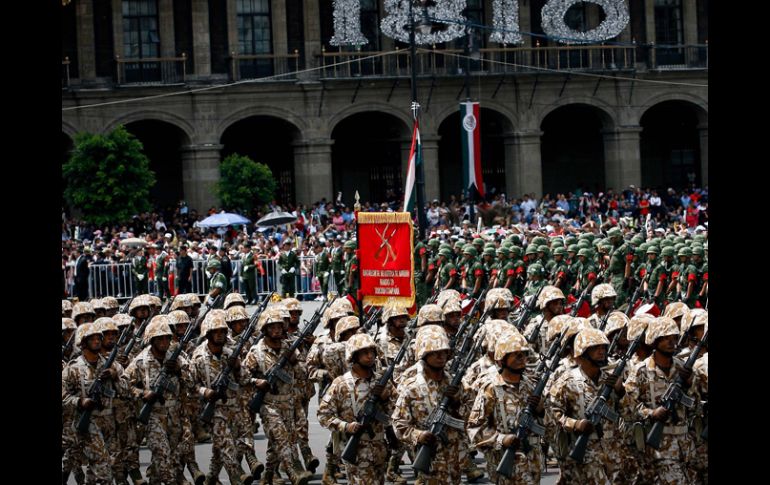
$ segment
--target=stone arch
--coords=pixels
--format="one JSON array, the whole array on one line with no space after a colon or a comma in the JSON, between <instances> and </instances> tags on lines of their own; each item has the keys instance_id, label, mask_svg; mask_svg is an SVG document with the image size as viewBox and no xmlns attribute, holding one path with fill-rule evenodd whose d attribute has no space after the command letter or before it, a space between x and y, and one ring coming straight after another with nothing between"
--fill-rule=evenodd
<instances>
[{"instance_id":1,"label":"stone arch","mask_svg":"<svg viewBox=\"0 0 770 485\"><path fill-rule=\"evenodd\" d=\"M102 132L107 133L113 130L119 125L127 125L131 123L143 121L160 121L174 126L183 132L186 137L185 144L190 144L194 138L195 129L191 123L183 117L172 113L156 110L141 110L122 115L114 119L110 122L106 124Z\"/></svg>"},{"instance_id":2,"label":"stone arch","mask_svg":"<svg viewBox=\"0 0 770 485\"><path fill-rule=\"evenodd\" d=\"M81 131L76 128L70 123L66 121L62 120L62 133L67 135L70 138L74 140L75 135Z\"/></svg>"},{"instance_id":3,"label":"stone arch","mask_svg":"<svg viewBox=\"0 0 770 485\"><path fill-rule=\"evenodd\" d=\"M542 127L543 122L548 115L561 108L574 105L585 105L594 109L600 116L603 130L611 130L618 126L618 116L612 107L607 103L597 98L577 96L572 96L561 99L554 103L543 108L539 113L537 117L538 127Z\"/></svg>"},{"instance_id":4,"label":"stone arch","mask_svg":"<svg viewBox=\"0 0 770 485\"><path fill-rule=\"evenodd\" d=\"M488 101L479 102L482 109L489 109L496 112L505 119L509 132L520 126L520 120L518 114L512 111L502 104ZM435 121L436 131L438 131L438 127L450 116L459 112L459 101L457 104L448 106L439 111L433 119Z\"/></svg>"},{"instance_id":5,"label":"stone arch","mask_svg":"<svg viewBox=\"0 0 770 485\"><path fill-rule=\"evenodd\" d=\"M663 93L652 96L644 101L638 108L637 113L637 122L640 123L643 116L649 109L663 102L670 101L680 101L692 105L695 109L699 124L708 124L708 101L700 96L684 92L677 92L675 93Z\"/></svg>"},{"instance_id":6,"label":"stone arch","mask_svg":"<svg viewBox=\"0 0 770 485\"><path fill-rule=\"evenodd\" d=\"M401 109L396 108L391 104L379 102L368 102L365 104L354 104L336 113L330 118L326 124L328 128L329 139L339 123L353 115L366 112L378 112L392 116L403 122L404 129L403 131L405 136L411 136L412 119L411 114Z\"/></svg>"},{"instance_id":7,"label":"stone arch","mask_svg":"<svg viewBox=\"0 0 770 485\"><path fill-rule=\"evenodd\" d=\"M226 131L235 124L246 119L256 117L271 117L279 119L293 125L300 137L304 136L308 129L308 124L303 117L292 112L275 106L262 106L257 105L243 108L233 112L223 117L214 130L220 140Z\"/></svg>"}]
</instances>

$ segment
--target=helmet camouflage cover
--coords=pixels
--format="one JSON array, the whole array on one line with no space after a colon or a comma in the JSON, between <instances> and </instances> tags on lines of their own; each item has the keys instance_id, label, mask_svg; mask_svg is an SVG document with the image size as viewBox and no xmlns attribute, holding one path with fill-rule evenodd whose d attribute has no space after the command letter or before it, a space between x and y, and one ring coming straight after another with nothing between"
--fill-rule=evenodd
<instances>
[{"instance_id":1,"label":"helmet camouflage cover","mask_svg":"<svg viewBox=\"0 0 770 485\"><path fill-rule=\"evenodd\" d=\"M579 357L587 350L592 347L600 345L609 345L610 343L605 334L600 330L593 328L587 328L579 331L575 339L573 353L573 357Z\"/></svg>"},{"instance_id":2,"label":"helmet camouflage cover","mask_svg":"<svg viewBox=\"0 0 770 485\"><path fill-rule=\"evenodd\" d=\"M418 361L423 359L428 353L443 350L450 350L450 343L447 335L443 328L437 325L429 325L422 328L415 338L416 342L415 347L415 357Z\"/></svg>"},{"instance_id":3,"label":"helmet camouflage cover","mask_svg":"<svg viewBox=\"0 0 770 485\"><path fill-rule=\"evenodd\" d=\"M377 347L376 343L371 336L365 333L358 333L350 337L345 343L345 358L348 363L352 363L353 357L356 352L370 348L376 349Z\"/></svg>"}]
</instances>

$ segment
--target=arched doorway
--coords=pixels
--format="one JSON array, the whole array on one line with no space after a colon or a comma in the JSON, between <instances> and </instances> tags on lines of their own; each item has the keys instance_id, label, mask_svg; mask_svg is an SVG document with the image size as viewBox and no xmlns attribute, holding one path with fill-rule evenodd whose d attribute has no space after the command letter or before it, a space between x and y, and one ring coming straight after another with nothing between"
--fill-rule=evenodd
<instances>
[{"instance_id":1,"label":"arched doorway","mask_svg":"<svg viewBox=\"0 0 770 485\"><path fill-rule=\"evenodd\" d=\"M270 169L277 184L276 199L282 204L294 204L295 200L294 169L294 148L291 144L299 139L300 133L296 126L289 122L276 117L259 115L246 118L238 121L229 126L221 136L222 152L222 159L234 153L248 157L256 162L266 164Z\"/></svg>"},{"instance_id":2,"label":"arched doorway","mask_svg":"<svg viewBox=\"0 0 770 485\"><path fill-rule=\"evenodd\" d=\"M684 101L665 101L650 107L642 116L640 122L642 129L640 137L640 149L642 182L644 186L662 189L669 187L679 189L693 184L701 186L701 159L698 127L700 115L705 122L705 114L694 104Z\"/></svg>"},{"instance_id":3,"label":"arched doorway","mask_svg":"<svg viewBox=\"0 0 770 485\"><path fill-rule=\"evenodd\" d=\"M407 126L395 116L379 112L364 112L351 115L338 123L332 131L332 162L334 194L342 193L344 202L348 205L353 205L356 189L359 193L362 204L368 201L374 203L396 200L403 196L402 165L402 145L408 142L411 135Z\"/></svg>"},{"instance_id":4,"label":"arched doorway","mask_svg":"<svg viewBox=\"0 0 770 485\"><path fill-rule=\"evenodd\" d=\"M133 134L143 145L145 154L149 160L150 169L155 173L156 183L150 190L150 200L152 205L162 210L173 210L180 200L184 200L181 147L190 144L189 138L183 130L170 123L157 120L142 120L129 123L125 125L127 131Z\"/></svg>"},{"instance_id":5,"label":"arched doorway","mask_svg":"<svg viewBox=\"0 0 770 485\"><path fill-rule=\"evenodd\" d=\"M512 132L512 124L504 115L492 109L480 107L481 139L481 155L482 175L486 193L490 198L499 193L504 193L506 188L504 133ZM460 112L458 106L458 111L448 116L439 126L439 164L440 192L442 201L448 201L452 195L462 197L463 191L462 165L463 161Z\"/></svg>"},{"instance_id":6,"label":"arched doorway","mask_svg":"<svg viewBox=\"0 0 770 485\"><path fill-rule=\"evenodd\" d=\"M611 128L611 122L606 114L597 108L581 104L573 104L558 108L547 115L541 123L541 149L543 193L554 196L559 193L573 192L577 189L595 193L605 189L605 169L604 144L602 130Z\"/></svg>"}]
</instances>

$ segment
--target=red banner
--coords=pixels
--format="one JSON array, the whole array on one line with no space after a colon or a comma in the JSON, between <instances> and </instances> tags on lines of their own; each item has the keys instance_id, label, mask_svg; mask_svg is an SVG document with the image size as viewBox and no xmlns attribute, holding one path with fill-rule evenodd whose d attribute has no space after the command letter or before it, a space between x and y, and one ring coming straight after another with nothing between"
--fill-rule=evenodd
<instances>
[{"instance_id":1,"label":"red banner","mask_svg":"<svg viewBox=\"0 0 770 485\"><path fill-rule=\"evenodd\" d=\"M361 291L364 305L383 305L391 300L410 308L414 303L415 294L414 279L414 240L411 214L407 212L386 212L382 213L358 212L358 253L361 275Z\"/></svg>"}]
</instances>

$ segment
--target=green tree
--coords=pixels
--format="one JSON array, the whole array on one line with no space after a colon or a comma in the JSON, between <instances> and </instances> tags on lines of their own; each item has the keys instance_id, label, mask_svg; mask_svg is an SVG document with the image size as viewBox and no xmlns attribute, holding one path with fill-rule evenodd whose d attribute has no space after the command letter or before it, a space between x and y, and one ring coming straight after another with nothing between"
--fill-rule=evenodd
<instances>
[{"instance_id":1,"label":"green tree","mask_svg":"<svg viewBox=\"0 0 770 485\"><path fill-rule=\"evenodd\" d=\"M69 161L62 166L62 174L66 182L64 196L68 203L82 212L85 221L97 224L117 223L129 220L134 214L150 210L149 190L155 183L155 173L149 169L149 159L143 154L143 145L121 125L107 135L81 133L75 136L75 147Z\"/></svg>"},{"instance_id":2,"label":"green tree","mask_svg":"<svg viewBox=\"0 0 770 485\"><path fill-rule=\"evenodd\" d=\"M274 197L277 185L270 169L267 165L255 162L248 157L236 154L232 154L223 160L220 166L221 177L218 187L218 194L225 210L238 210L246 213L271 201Z\"/></svg>"}]
</instances>

